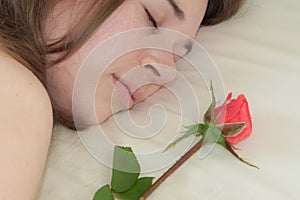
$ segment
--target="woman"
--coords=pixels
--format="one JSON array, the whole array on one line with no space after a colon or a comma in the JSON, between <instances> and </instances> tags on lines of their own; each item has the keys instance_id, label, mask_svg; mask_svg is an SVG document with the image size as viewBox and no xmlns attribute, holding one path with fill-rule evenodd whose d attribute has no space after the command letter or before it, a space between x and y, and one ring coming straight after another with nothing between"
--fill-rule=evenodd
<instances>
[{"instance_id":1,"label":"woman","mask_svg":"<svg viewBox=\"0 0 300 200\"><path fill-rule=\"evenodd\" d=\"M91 0L87 1L71 0L0 0L0 89L1 93L0 116L1 121L0 134L0 199L18 199L29 200L33 199L38 188L45 162L54 122L59 122L74 129L74 123L72 117L72 92L75 76L85 56L98 44L113 35L131 29L151 26L157 28L161 27L176 30L189 36L194 37L200 25L211 25L216 24L229 18L236 13L243 0L189 0ZM114 80L129 71L131 67L139 65L146 71L159 75L159 69L148 63L155 63L175 67L173 54L160 51L142 50L122 57L107 70L99 83L96 109L99 124L113 114L110 108L110 98L114 85ZM158 90L160 86L152 84L143 87L143 91L132 105L144 99ZM87 122L81 122L86 125L91 125Z\"/></svg>"}]
</instances>

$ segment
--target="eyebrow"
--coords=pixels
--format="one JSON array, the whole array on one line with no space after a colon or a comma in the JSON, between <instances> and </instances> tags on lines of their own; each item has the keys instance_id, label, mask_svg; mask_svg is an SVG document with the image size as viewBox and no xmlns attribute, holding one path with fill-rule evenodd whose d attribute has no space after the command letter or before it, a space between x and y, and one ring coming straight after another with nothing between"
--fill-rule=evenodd
<instances>
[{"instance_id":1,"label":"eyebrow","mask_svg":"<svg viewBox=\"0 0 300 200\"><path fill-rule=\"evenodd\" d=\"M175 1L176 0L167 0L172 7L174 11L176 17L177 16L180 20L184 20L185 16L185 13L184 12L178 5Z\"/></svg>"}]
</instances>

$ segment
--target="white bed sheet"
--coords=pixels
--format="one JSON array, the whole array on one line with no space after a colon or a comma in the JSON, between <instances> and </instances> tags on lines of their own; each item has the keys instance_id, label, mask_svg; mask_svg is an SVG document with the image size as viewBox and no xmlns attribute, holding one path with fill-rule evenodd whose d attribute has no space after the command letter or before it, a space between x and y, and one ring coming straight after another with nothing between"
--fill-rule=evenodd
<instances>
[{"instance_id":1,"label":"white bed sheet","mask_svg":"<svg viewBox=\"0 0 300 200\"><path fill-rule=\"evenodd\" d=\"M149 199L186 199L190 200L199 199L228 200L237 199L241 200L256 199L299 199L300 193L299 187L300 183L300 144L299 124L300 120L300 110L299 106L300 98L300 47L300 2L296 0L255 0L247 2L241 11L232 19L217 26L202 28L199 33L197 39L207 50L218 66L224 81L227 93L231 91L236 96L240 93L245 93L249 101L253 120L253 132L251 137L238 145L239 153L250 161L258 165L262 169L256 170L241 163L221 147L216 147L210 155L203 160L198 159L197 155L194 156L153 193ZM87 152L75 132L59 126L54 132L46 168L37 200L91 200L96 190L110 181L111 169L98 162ZM169 119L164 130L164 139L170 137L174 134L173 125L178 122L180 115L175 108L177 103L169 98L169 94L165 89L158 93L133 109L133 117L140 120L145 118L145 109L154 102L168 102L166 107L170 114ZM201 102L198 103L203 111L209 103L209 94L202 83L195 82L193 85L200 93ZM118 130L113 124L112 119L103 125L112 134L110 138L114 141L119 143L126 142L126 138L119 137ZM134 141L137 149L148 147L142 142ZM149 174L156 177L160 176L166 168ZM164 145L158 137L154 142L156 147ZM183 73L192 74L187 68L181 67Z\"/></svg>"}]
</instances>

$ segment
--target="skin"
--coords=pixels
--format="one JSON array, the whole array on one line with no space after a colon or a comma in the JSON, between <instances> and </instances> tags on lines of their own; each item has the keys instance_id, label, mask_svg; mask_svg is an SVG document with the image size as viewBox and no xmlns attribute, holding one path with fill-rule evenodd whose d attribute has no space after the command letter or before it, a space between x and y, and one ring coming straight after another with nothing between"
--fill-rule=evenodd
<instances>
[{"instance_id":1,"label":"skin","mask_svg":"<svg viewBox=\"0 0 300 200\"><path fill-rule=\"evenodd\" d=\"M0 49L0 89L1 93L0 114L1 125L0 130L0 199L19 200L32 200L37 193L45 164L51 136L53 119L50 100L46 90L33 73L9 56ZM71 113L73 83L77 72L83 60L96 45L113 35L134 28L153 26L145 13L143 6L147 7L160 26L181 32L191 37L195 36L206 9L207 0L180 0L176 1L185 14L184 22L175 17L174 12L166 0L129 0L117 10L106 21L79 50L66 60L54 66L47 72L50 91L62 108ZM135 66L141 66L145 73L155 77L157 73L164 74L163 79L169 80L173 75L164 73L162 69L154 65L155 69L144 66L150 63L159 64L171 69L175 69L174 55L165 52L154 50L141 50L124 56L114 62L101 78L96 93L96 109L98 120L100 124L113 114L110 104L112 92L115 85L113 75L120 77ZM70 18L72 12L81 10L67 0L55 8L47 26L46 38L51 39L63 35L67 26L71 23ZM159 89L161 85L153 84L144 87L136 93L134 103L125 107L120 107L119 110L128 109ZM84 121L84 116L81 122L92 125L95 121Z\"/></svg>"},{"instance_id":2,"label":"skin","mask_svg":"<svg viewBox=\"0 0 300 200\"><path fill-rule=\"evenodd\" d=\"M0 132L0 199L7 200L18 200L16 199L32 200L36 194L42 175L46 159L52 131L52 109L48 94L43 86L35 76L26 68L0 50L0 88L1 94L0 111L0 122L1 120Z\"/></svg>"},{"instance_id":3,"label":"skin","mask_svg":"<svg viewBox=\"0 0 300 200\"><path fill-rule=\"evenodd\" d=\"M128 0L120 7L107 20L81 48L73 55L64 61L54 66L48 70L48 84L56 102L60 105L62 109L69 113L72 113L72 93L74 81L77 73L85 57L100 43L112 36L119 33L136 28L149 27L154 26L146 14L145 7L156 21L158 26L174 30L194 38L204 15L207 5L207 0L177 0L176 2L179 7L184 13L184 17L176 17L173 8L167 0ZM143 100L158 90L162 86L159 84L149 84L144 86L134 93L132 85L127 80L121 82L129 89L131 94L135 97L133 103L130 99L127 94L122 93L119 100L127 105L118 105L112 110L111 106L113 90L116 85L114 81L115 76L119 78L135 67L139 65L145 76L152 76L154 81L157 73L165 75L160 77L160 82L167 82L174 77L175 62L173 54L164 51L149 49L143 49L125 55L113 62L101 77L96 92L96 113L98 120L89 120L88 116L83 115L79 123L87 125L102 123L113 114L121 110L129 109L135 104ZM49 21L48 39L59 37L64 31L64 27L71 22L70 16L73 14L62 12L71 4L65 4L57 7L55 12ZM167 74L161 66L172 69ZM145 67L148 63L152 64L152 69ZM76 11L76 7L71 8Z\"/></svg>"}]
</instances>

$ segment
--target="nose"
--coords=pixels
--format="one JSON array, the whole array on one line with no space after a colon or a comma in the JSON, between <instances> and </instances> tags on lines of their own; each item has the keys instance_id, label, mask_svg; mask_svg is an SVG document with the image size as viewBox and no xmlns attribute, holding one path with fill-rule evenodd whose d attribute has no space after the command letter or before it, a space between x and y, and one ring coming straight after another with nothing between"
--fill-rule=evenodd
<instances>
[{"instance_id":1,"label":"nose","mask_svg":"<svg viewBox=\"0 0 300 200\"><path fill-rule=\"evenodd\" d=\"M174 60L174 55L171 53L160 50L156 50L155 52L149 52L141 57L139 65L142 67L145 75L146 80L152 82L159 84L164 84L173 80L176 76L176 66Z\"/></svg>"}]
</instances>

